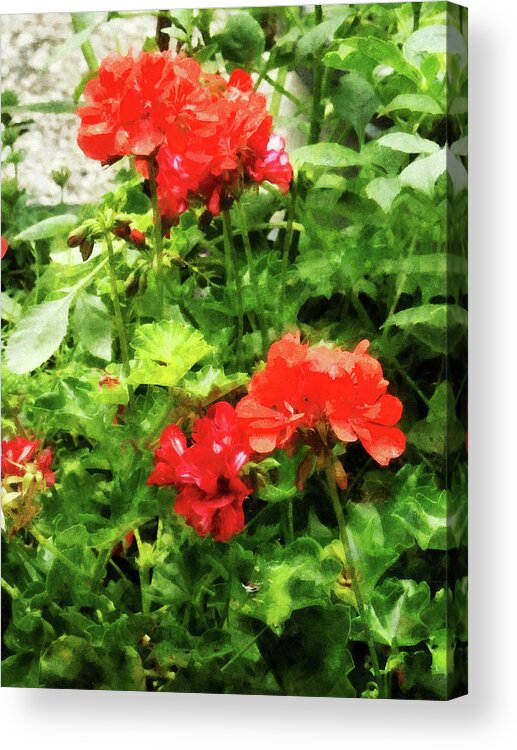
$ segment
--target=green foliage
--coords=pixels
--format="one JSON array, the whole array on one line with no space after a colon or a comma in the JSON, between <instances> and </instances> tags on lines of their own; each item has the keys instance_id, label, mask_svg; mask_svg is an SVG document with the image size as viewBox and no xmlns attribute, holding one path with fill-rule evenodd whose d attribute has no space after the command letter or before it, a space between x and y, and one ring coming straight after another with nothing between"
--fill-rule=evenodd
<instances>
[{"instance_id":1,"label":"green foliage","mask_svg":"<svg viewBox=\"0 0 517 750\"><path fill-rule=\"evenodd\" d=\"M197 362L208 354L211 350L200 332L188 326L175 321L163 321L159 323L145 324L138 328L132 341L132 346L135 351L136 361L127 380L131 385L146 384L164 385L170 387L177 384L181 379Z\"/></svg>"},{"instance_id":2,"label":"green foliage","mask_svg":"<svg viewBox=\"0 0 517 750\"><path fill-rule=\"evenodd\" d=\"M89 71L72 82L66 100L22 102L14 91L2 93L2 232L10 246L2 263L4 344L2 411L4 436L35 437L52 449L56 483L40 497L34 524L3 540L3 685L28 687L446 699L463 693L466 685L467 604L466 429L467 244L464 229L468 164L466 18L451 4L431 2L246 9L221 15L210 10L163 11L172 46L200 61L208 72L228 76L235 67L246 67L266 94L276 130L282 131L296 178L287 196L269 185L247 190L230 212L235 250L235 273L228 265L221 220L196 208L185 213L164 239L164 306L159 311L151 204L141 177L126 160L113 167L113 189L94 205L42 206L26 194L16 168L24 157L17 140L31 128L30 112L54 119L74 110L96 68L97 29L117 18L121 28L132 23L124 12L74 14L69 38L49 56L48 64L81 49ZM189 436L193 422L220 398L235 405L267 356L267 345L295 328L314 344L325 341L351 349L366 337L404 411L400 424L408 442L403 455L382 468L356 442L332 448L348 473L348 490L340 492L347 537L342 537L323 478L307 447L250 460L242 476L252 490L244 503L245 529L226 544L199 537L174 510L175 489L146 485L160 434L166 425L177 422ZM130 362L127 368L99 221L119 216L146 235L145 249L113 237L113 272ZM84 224L98 228L90 259L65 243L68 232ZM243 319L238 318L235 278L242 287ZM143 49L157 50L156 38L142 40Z\"/></svg>"}]
</instances>

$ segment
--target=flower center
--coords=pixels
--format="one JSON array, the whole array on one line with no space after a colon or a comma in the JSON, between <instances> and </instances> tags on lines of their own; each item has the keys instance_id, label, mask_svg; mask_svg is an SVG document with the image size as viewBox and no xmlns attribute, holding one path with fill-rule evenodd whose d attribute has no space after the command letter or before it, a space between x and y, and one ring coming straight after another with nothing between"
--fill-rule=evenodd
<instances>
[{"instance_id":1,"label":"flower center","mask_svg":"<svg viewBox=\"0 0 517 750\"><path fill-rule=\"evenodd\" d=\"M225 495L230 494L230 481L227 477L220 475L217 480L217 484L218 494Z\"/></svg>"}]
</instances>

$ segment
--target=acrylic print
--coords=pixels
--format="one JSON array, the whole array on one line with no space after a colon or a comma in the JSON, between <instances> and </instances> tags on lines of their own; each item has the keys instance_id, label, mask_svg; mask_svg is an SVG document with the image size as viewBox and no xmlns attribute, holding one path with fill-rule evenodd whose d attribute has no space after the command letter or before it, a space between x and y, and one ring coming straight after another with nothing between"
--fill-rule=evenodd
<instances>
[{"instance_id":1,"label":"acrylic print","mask_svg":"<svg viewBox=\"0 0 517 750\"><path fill-rule=\"evenodd\" d=\"M2 630L2 685L12 687L309 696L376 699L447 700L467 691L467 427L466 297L467 261L467 11L445 2L405 3L2 16Z\"/></svg>"}]
</instances>

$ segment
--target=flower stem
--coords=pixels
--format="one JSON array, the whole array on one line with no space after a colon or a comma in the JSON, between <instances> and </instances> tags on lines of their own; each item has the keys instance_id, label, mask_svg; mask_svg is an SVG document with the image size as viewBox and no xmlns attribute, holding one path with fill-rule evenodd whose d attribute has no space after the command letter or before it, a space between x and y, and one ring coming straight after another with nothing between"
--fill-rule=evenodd
<instances>
[{"instance_id":1,"label":"flower stem","mask_svg":"<svg viewBox=\"0 0 517 750\"><path fill-rule=\"evenodd\" d=\"M252 250L247 225L247 221L244 207L239 199L237 205L242 233L242 237L247 261L249 269L251 283L254 289L257 303L257 315L259 323L262 343L262 351L265 355L269 345L267 329L264 316L264 302L257 273L255 261Z\"/></svg>"},{"instance_id":2,"label":"flower stem","mask_svg":"<svg viewBox=\"0 0 517 750\"><path fill-rule=\"evenodd\" d=\"M163 250L162 227L161 216L159 208L156 178L156 163L154 157L150 157L147 161L151 204L152 206L154 235L155 265L155 270L158 298L159 318L161 319L163 315L164 294L163 287Z\"/></svg>"},{"instance_id":3,"label":"flower stem","mask_svg":"<svg viewBox=\"0 0 517 750\"><path fill-rule=\"evenodd\" d=\"M311 115L309 137L309 145L317 143L319 139L321 127L321 104L323 73L323 65L319 59L315 59L313 67L314 81ZM315 5L315 25L322 23L323 17L322 5Z\"/></svg>"},{"instance_id":4,"label":"flower stem","mask_svg":"<svg viewBox=\"0 0 517 750\"><path fill-rule=\"evenodd\" d=\"M122 313L118 292L114 253L113 245L111 235L109 231L105 231L104 236L108 259L108 265L112 297L114 309L115 321L119 342L124 374L127 377L130 371L128 345ZM134 411L134 398L132 386L128 385L129 406L131 411Z\"/></svg>"},{"instance_id":5,"label":"flower stem","mask_svg":"<svg viewBox=\"0 0 517 750\"><path fill-rule=\"evenodd\" d=\"M230 212L227 208L222 213L225 254L225 260L228 276L228 270L233 277L233 282L235 287L236 309L238 322L236 354L236 360L237 370L241 365L242 342L244 326L243 313L243 300L241 280L238 274L235 248L232 231ZM227 277L227 285L230 281Z\"/></svg>"},{"instance_id":6,"label":"flower stem","mask_svg":"<svg viewBox=\"0 0 517 750\"><path fill-rule=\"evenodd\" d=\"M137 564L140 582L142 607L142 612L145 616L150 613L150 608L151 602L149 593L150 579L150 568L144 563L143 556L143 545L139 531L136 527L134 533L137 544L139 554L139 558Z\"/></svg>"},{"instance_id":7,"label":"flower stem","mask_svg":"<svg viewBox=\"0 0 517 750\"><path fill-rule=\"evenodd\" d=\"M285 305L287 274L289 263L289 257L293 233L294 211L295 201L294 184L291 188L293 192L288 194L287 219L283 247L281 267L280 292L279 299L279 312L282 312Z\"/></svg>"},{"instance_id":8,"label":"flower stem","mask_svg":"<svg viewBox=\"0 0 517 750\"><path fill-rule=\"evenodd\" d=\"M84 58L90 72L95 73L98 69L98 62L91 42L88 38L80 47ZM72 13L72 27L75 34L77 34L86 28L85 24L80 19L79 14Z\"/></svg>"},{"instance_id":9,"label":"flower stem","mask_svg":"<svg viewBox=\"0 0 517 750\"><path fill-rule=\"evenodd\" d=\"M331 461L328 461L325 470L327 487L337 521L341 540L343 547L345 562L350 571L350 576L352 583L352 589L357 605L359 615L364 631L370 653L374 675L376 681L381 695L382 696L383 685L382 676L375 645L366 617L367 612L361 589L354 566L354 561L349 541L344 514L339 498L333 473Z\"/></svg>"},{"instance_id":10,"label":"flower stem","mask_svg":"<svg viewBox=\"0 0 517 750\"><path fill-rule=\"evenodd\" d=\"M6 591L6 592L13 600L20 597L20 590L15 586L11 586L2 576L1 581L1 588Z\"/></svg>"}]
</instances>

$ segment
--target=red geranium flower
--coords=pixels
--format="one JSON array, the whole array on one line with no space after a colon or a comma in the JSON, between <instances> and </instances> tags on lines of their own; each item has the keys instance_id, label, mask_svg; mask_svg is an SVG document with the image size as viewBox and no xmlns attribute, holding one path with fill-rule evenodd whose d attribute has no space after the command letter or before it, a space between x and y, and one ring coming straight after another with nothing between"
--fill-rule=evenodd
<instances>
[{"instance_id":1,"label":"red geranium flower","mask_svg":"<svg viewBox=\"0 0 517 750\"><path fill-rule=\"evenodd\" d=\"M7 241L2 235L1 237L1 258L3 259L5 255L7 252L9 246Z\"/></svg>"},{"instance_id":2,"label":"red geranium flower","mask_svg":"<svg viewBox=\"0 0 517 750\"><path fill-rule=\"evenodd\" d=\"M209 112L212 96L200 83L201 68L195 60L183 56L174 57L169 51L158 53L142 52L123 56L117 53L110 54L101 63L97 76L86 84L84 92L85 104L76 111L81 121L77 143L86 155L105 164L127 155L148 157L169 140L180 153L186 147L189 132L193 130L199 135L211 131L210 124L216 117Z\"/></svg>"},{"instance_id":3,"label":"red geranium flower","mask_svg":"<svg viewBox=\"0 0 517 750\"><path fill-rule=\"evenodd\" d=\"M252 492L238 476L249 459L249 450L232 406L224 401L211 406L204 418L197 420L192 430L192 444L188 448L185 436L177 425L169 425L163 432L160 439L160 446L155 453L155 468L148 479L147 484L172 485L178 490L175 503L175 511L186 518L187 524L193 527L201 537L210 533L215 541L226 541L244 528L243 501Z\"/></svg>"},{"instance_id":4,"label":"red geranium flower","mask_svg":"<svg viewBox=\"0 0 517 750\"><path fill-rule=\"evenodd\" d=\"M35 473L40 472L47 487L53 486L56 477L50 467L52 460L52 454L49 448L39 451L40 440L31 441L21 437L17 437L11 440L6 440L2 441L2 450L1 465L2 477L13 476L23 478L27 472Z\"/></svg>"},{"instance_id":5,"label":"red geranium flower","mask_svg":"<svg viewBox=\"0 0 517 750\"><path fill-rule=\"evenodd\" d=\"M386 393L389 381L384 379L380 362L366 353L370 343L365 340L352 352L325 346L310 348L308 344L302 344L298 334L288 334L271 346L265 369L252 377L247 396L236 405L239 421L248 436L250 449L258 453L269 453L277 447L292 448L297 440L302 440L313 448L316 455L328 457L333 446L338 440L345 443L359 440L368 453L381 465L385 466L392 459L401 455L405 448L405 435L395 426L401 417L402 405L399 399ZM345 484L347 478L343 476L339 483Z\"/></svg>"}]
</instances>

